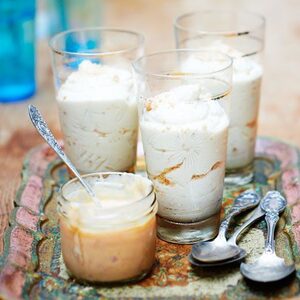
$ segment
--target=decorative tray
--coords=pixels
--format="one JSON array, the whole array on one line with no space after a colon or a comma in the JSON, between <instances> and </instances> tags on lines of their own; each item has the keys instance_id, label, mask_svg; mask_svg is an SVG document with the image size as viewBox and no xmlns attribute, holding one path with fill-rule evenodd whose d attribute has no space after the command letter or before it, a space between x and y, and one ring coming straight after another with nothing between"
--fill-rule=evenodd
<instances>
[{"instance_id":1,"label":"decorative tray","mask_svg":"<svg viewBox=\"0 0 300 300\"><path fill-rule=\"evenodd\" d=\"M5 233L3 254L0 258L0 296L4 299L117 299L245 299L285 298L300 295L300 259L298 246L300 245L300 176L299 172L300 162L300 152L297 148L272 139L260 138L257 143L255 169L255 183L240 187L226 187L223 202L223 213L241 191L251 187L260 187L264 192L270 189L276 189L284 193L290 206L281 217L277 228L276 239L276 252L288 262L295 261L297 273L280 283L264 285L255 284L243 279L239 271L239 265L231 265L227 267L207 269L196 269L191 267L187 258L191 246L171 244L158 240L156 256L156 263L151 274L141 282L127 285L101 286L79 284L68 276L61 256L59 226L56 210L56 198L59 186L69 179L68 172L62 163L50 149L45 145L32 149L25 159L22 174L22 182L15 199L15 207L11 215L10 224ZM260 221L243 235L239 243L248 253L246 261L252 261L263 251L266 228L265 221ZM143 161L138 159L138 171L143 171ZM243 217L235 221L238 226Z\"/></svg>"}]
</instances>

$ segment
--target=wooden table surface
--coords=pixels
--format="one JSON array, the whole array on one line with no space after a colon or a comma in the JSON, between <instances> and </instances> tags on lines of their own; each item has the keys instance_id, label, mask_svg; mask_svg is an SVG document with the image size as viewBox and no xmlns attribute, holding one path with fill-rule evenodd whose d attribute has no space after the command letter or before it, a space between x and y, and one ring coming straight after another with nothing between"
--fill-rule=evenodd
<instances>
[{"instance_id":1,"label":"wooden table surface","mask_svg":"<svg viewBox=\"0 0 300 300\"><path fill-rule=\"evenodd\" d=\"M172 25L175 16L197 9L218 8L233 8L244 9L259 12L265 15L267 23L265 57L265 69L261 101L258 134L272 136L300 146L300 51L300 0L294 0L226 0L115 0L103 0L102 25L126 28L142 32L146 37L146 52L174 48L173 31ZM32 99L18 104L0 105L0 242L8 222L8 217L13 205L14 196L20 182L20 174L24 155L34 146L43 142L32 126L27 116L27 104L32 103L39 107L57 136L61 137L60 133L51 72L49 52L46 41L39 41L37 55L37 70L38 92ZM0 254L3 246L1 241L0 246Z\"/></svg>"}]
</instances>

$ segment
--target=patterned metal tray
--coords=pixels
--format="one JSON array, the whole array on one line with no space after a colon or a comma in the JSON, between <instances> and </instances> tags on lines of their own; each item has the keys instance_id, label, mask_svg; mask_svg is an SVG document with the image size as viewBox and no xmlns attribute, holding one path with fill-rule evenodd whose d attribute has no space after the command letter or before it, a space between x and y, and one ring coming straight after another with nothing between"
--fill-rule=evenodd
<instances>
[{"instance_id":1,"label":"patterned metal tray","mask_svg":"<svg viewBox=\"0 0 300 300\"><path fill-rule=\"evenodd\" d=\"M169 244L162 241L158 241L155 265L151 274L144 280L136 284L109 287L103 286L82 285L68 277L61 255L58 219L56 211L56 197L59 186L69 178L65 168L50 149L45 145L33 149L25 158L22 174L22 182L16 197L15 206L10 219L10 225L5 234L4 251L0 259L0 296L4 299L113 299L220 299L246 299L285 298L300 295L300 260L298 246L300 242L300 176L299 171L300 151L296 148L272 139L260 138L257 144L257 151L255 183L238 188L226 188L223 204L223 210L230 206L234 197L247 188L260 186L264 192L270 189L278 189L286 195L290 207L280 219L276 236L276 250L279 255L285 258L287 262L292 261L296 263L297 273L280 283L264 285L255 284L244 280L240 274L238 265L211 269L195 269L190 266L187 259L191 246ZM241 237L240 244L249 253L245 261L252 261L262 252L264 244L265 222L261 221ZM138 164L139 170L144 169L141 159ZM237 219L236 224L240 223L243 219Z\"/></svg>"}]
</instances>

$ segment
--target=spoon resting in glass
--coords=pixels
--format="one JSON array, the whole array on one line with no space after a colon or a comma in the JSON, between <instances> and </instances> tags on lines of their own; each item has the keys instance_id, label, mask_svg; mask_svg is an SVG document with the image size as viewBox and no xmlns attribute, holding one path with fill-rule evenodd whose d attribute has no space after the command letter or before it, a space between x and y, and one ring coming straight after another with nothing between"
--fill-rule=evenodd
<instances>
[{"instance_id":1,"label":"spoon resting in glass","mask_svg":"<svg viewBox=\"0 0 300 300\"><path fill-rule=\"evenodd\" d=\"M101 202L91 187L81 176L73 164L64 152L53 135L49 128L38 109L32 105L28 105L28 113L31 120L34 126L40 134L45 140L49 145L57 154L70 169L78 179L90 197L94 202L96 204L101 206Z\"/></svg>"}]
</instances>

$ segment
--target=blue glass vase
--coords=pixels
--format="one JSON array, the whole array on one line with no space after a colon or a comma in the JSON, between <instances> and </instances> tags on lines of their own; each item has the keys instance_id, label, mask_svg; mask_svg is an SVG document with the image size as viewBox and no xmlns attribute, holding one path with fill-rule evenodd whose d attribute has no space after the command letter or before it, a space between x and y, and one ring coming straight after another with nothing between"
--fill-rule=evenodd
<instances>
[{"instance_id":1,"label":"blue glass vase","mask_svg":"<svg viewBox=\"0 0 300 300\"><path fill-rule=\"evenodd\" d=\"M5 103L13 102L28 98L34 94L36 89L35 78L35 17L36 5L35 0L0 0L0 39L1 43L0 48L0 102Z\"/></svg>"}]
</instances>

